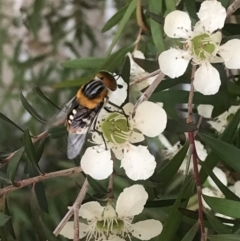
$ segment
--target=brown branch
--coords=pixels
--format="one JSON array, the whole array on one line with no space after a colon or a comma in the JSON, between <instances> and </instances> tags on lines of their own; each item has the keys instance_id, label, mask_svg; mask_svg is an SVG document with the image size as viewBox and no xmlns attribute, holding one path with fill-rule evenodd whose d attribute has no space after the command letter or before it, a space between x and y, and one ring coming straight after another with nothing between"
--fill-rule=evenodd
<instances>
[{"instance_id":1,"label":"brown branch","mask_svg":"<svg viewBox=\"0 0 240 241\"><path fill-rule=\"evenodd\" d=\"M144 22L142 15L142 1L140 0L138 0L136 10L136 18L138 26L142 29L140 30L142 30L146 32L150 31L149 30L145 23Z\"/></svg>"},{"instance_id":2,"label":"brown branch","mask_svg":"<svg viewBox=\"0 0 240 241\"><path fill-rule=\"evenodd\" d=\"M68 169L55 172L47 173L43 175L27 179L17 182L16 181L16 186L11 185L4 188L0 189L0 195L3 195L9 192L20 189L28 185L42 181L52 178L56 177L72 175L73 174L82 172L82 168L80 167L73 167L75 168L70 168Z\"/></svg>"},{"instance_id":3,"label":"brown branch","mask_svg":"<svg viewBox=\"0 0 240 241\"><path fill-rule=\"evenodd\" d=\"M61 231L66 224L72 216L74 214L74 210L77 208L79 209L81 206L81 204L88 190L89 186L88 180L86 178L84 183L72 207L70 207L69 211L67 213L61 221L56 228L53 233L56 236L58 236ZM75 241L75 239L73 240ZM76 231L77 233L77 230ZM78 231L79 233L79 230Z\"/></svg>"},{"instance_id":4,"label":"brown branch","mask_svg":"<svg viewBox=\"0 0 240 241\"><path fill-rule=\"evenodd\" d=\"M200 226L201 232L202 241L206 241L206 237L204 225L203 213L202 194L201 184L200 177L198 169L198 158L196 150L195 141L195 133L193 132L188 132L188 136L190 147L190 153L192 154L193 160L193 166L194 174L196 185L198 201L198 221ZM193 85L194 77L196 69L195 65L192 66L191 81L191 85L188 102L188 114L187 123L192 123L193 121L192 117L193 113L192 111L193 107L194 88Z\"/></svg>"},{"instance_id":5,"label":"brown branch","mask_svg":"<svg viewBox=\"0 0 240 241\"><path fill-rule=\"evenodd\" d=\"M108 200L113 200L114 198L113 190L114 182L114 171L109 177L108 192Z\"/></svg>"},{"instance_id":6,"label":"brown branch","mask_svg":"<svg viewBox=\"0 0 240 241\"><path fill-rule=\"evenodd\" d=\"M188 114L187 123L191 123L193 122L192 117L193 113L192 109L194 108L192 108L193 104L194 90L193 82L195 73L196 71L196 65L193 65L192 67L191 80L191 84L189 96L188 103Z\"/></svg>"},{"instance_id":7,"label":"brown branch","mask_svg":"<svg viewBox=\"0 0 240 241\"><path fill-rule=\"evenodd\" d=\"M231 16L240 6L240 0L236 0L228 7L227 12L227 17Z\"/></svg>"},{"instance_id":8,"label":"brown branch","mask_svg":"<svg viewBox=\"0 0 240 241\"><path fill-rule=\"evenodd\" d=\"M201 182L199 173L198 168L198 158L196 150L195 141L194 132L189 132L188 135L189 139L190 147L192 151L193 161L194 176L195 178L197 191L198 203L198 220L200 227L201 231L202 241L206 241L206 237L204 225L203 210L202 197L202 193Z\"/></svg>"},{"instance_id":9,"label":"brown branch","mask_svg":"<svg viewBox=\"0 0 240 241\"><path fill-rule=\"evenodd\" d=\"M135 113L135 111L139 104L140 104L144 101L148 100L149 98L152 94L156 88L161 82L164 79L165 75L166 74L164 74L160 71L158 75L151 85L149 86L141 96L137 102L134 107L133 113Z\"/></svg>"},{"instance_id":10,"label":"brown branch","mask_svg":"<svg viewBox=\"0 0 240 241\"><path fill-rule=\"evenodd\" d=\"M132 86L137 84L149 78L157 75L161 73L161 70L159 69L151 73L147 74L140 79L138 79L134 81L130 82L130 84L128 85Z\"/></svg>"}]
</instances>

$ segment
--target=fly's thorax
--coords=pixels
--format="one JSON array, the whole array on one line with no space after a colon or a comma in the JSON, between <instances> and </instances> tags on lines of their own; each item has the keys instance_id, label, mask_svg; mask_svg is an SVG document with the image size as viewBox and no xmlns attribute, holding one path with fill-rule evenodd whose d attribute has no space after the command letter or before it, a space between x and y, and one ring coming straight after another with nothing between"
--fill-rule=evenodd
<instances>
[{"instance_id":1,"label":"fly's thorax","mask_svg":"<svg viewBox=\"0 0 240 241\"><path fill-rule=\"evenodd\" d=\"M89 82L81 87L77 93L76 97L77 99L78 104L88 108L90 109L94 109L95 108L102 102L104 102L104 100L108 95L108 90L107 88L100 79L94 79Z\"/></svg>"}]
</instances>

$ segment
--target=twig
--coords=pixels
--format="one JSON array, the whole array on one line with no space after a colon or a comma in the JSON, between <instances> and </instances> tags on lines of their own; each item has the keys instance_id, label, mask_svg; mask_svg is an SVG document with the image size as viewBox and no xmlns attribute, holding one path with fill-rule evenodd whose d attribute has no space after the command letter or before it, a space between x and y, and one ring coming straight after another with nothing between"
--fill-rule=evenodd
<instances>
[{"instance_id":1,"label":"twig","mask_svg":"<svg viewBox=\"0 0 240 241\"><path fill-rule=\"evenodd\" d=\"M113 200L114 198L113 190L114 180L114 172L110 175L109 179L108 190L108 200Z\"/></svg>"},{"instance_id":2,"label":"twig","mask_svg":"<svg viewBox=\"0 0 240 241\"><path fill-rule=\"evenodd\" d=\"M48 173L43 175L27 179L17 182L16 183L17 185L15 186L11 185L2 189L0 189L0 195L2 195L15 190L20 189L28 185L42 181L48 179L56 177L72 175L73 174L82 172L82 168L80 167L73 167L75 168L70 168L68 169L55 172Z\"/></svg>"},{"instance_id":3,"label":"twig","mask_svg":"<svg viewBox=\"0 0 240 241\"><path fill-rule=\"evenodd\" d=\"M56 236L58 236L61 231L68 221L72 216L74 213L75 208L77 208L79 209L84 198L88 190L89 186L89 184L87 178L86 178L80 191L72 207L70 207L69 211L67 213L61 221L56 228L53 233ZM79 230L78 231L79 233Z\"/></svg>"},{"instance_id":4,"label":"twig","mask_svg":"<svg viewBox=\"0 0 240 241\"><path fill-rule=\"evenodd\" d=\"M240 6L240 0L236 0L228 7L227 12L227 17L231 16Z\"/></svg>"},{"instance_id":5,"label":"twig","mask_svg":"<svg viewBox=\"0 0 240 241\"><path fill-rule=\"evenodd\" d=\"M150 31L149 30L145 23L144 23L142 15L142 1L140 0L138 0L136 10L136 18L138 25L141 29L142 30L146 32Z\"/></svg>"},{"instance_id":6,"label":"twig","mask_svg":"<svg viewBox=\"0 0 240 241\"><path fill-rule=\"evenodd\" d=\"M141 40L142 34L142 30L140 27L137 38L135 42L134 52L135 51L139 49L139 44Z\"/></svg>"},{"instance_id":7,"label":"twig","mask_svg":"<svg viewBox=\"0 0 240 241\"><path fill-rule=\"evenodd\" d=\"M187 123L191 123L193 122L192 117L192 112L193 114L192 108L193 104L194 90L193 82L195 73L196 71L196 65L193 65L192 67L191 80L191 84L189 96L188 103L188 114Z\"/></svg>"},{"instance_id":8,"label":"twig","mask_svg":"<svg viewBox=\"0 0 240 241\"><path fill-rule=\"evenodd\" d=\"M206 237L204 225L203 214L202 194L201 187L201 183L198 168L198 158L196 150L195 141L195 133L193 132L188 132L188 136L190 147L190 153L192 153L193 160L194 178L195 176L196 185L198 200L198 221L200 226L201 232L202 241L206 241ZM192 115L192 109L193 103L194 91L193 82L196 69L195 65L192 66L191 81L191 87L189 95L188 104L188 114L187 123L191 123L193 122Z\"/></svg>"},{"instance_id":9,"label":"twig","mask_svg":"<svg viewBox=\"0 0 240 241\"><path fill-rule=\"evenodd\" d=\"M161 74L161 70L159 69L151 73L147 74L140 79L138 79L134 81L130 82L130 84L128 85L132 86L137 84L151 77L158 75L160 72Z\"/></svg>"},{"instance_id":10,"label":"twig","mask_svg":"<svg viewBox=\"0 0 240 241\"><path fill-rule=\"evenodd\" d=\"M198 220L201 230L202 241L206 241L206 238L204 224L203 213L202 194L201 183L198 168L198 158L196 150L194 134L194 132L189 132L188 134L190 145L191 151L192 149L193 163L194 175L196 183L197 192L198 200Z\"/></svg>"},{"instance_id":11,"label":"twig","mask_svg":"<svg viewBox=\"0 0 240 241\"><path fill-rule=\"evenodd\" d=\"M76 206L75 204L74 211L74 241L79 241L79 210L80 206L78 203Z\"/></svg>"},{"instance_id":12,"label":"twig","mask_svg":"<svg viewBox=\"0 0 240 241\"><path fill-rule=\"evenodd\" d=\"M144 101L148 99L149 99L149 98L152 94L156 88L161 82L164 78L165 74L164 74L160 71L158 75L151 85L149 86L141 96L137 102L134 107L133 113L135 113L135 111L139 104L140 104Z\"/></svg>"}]
</instances>

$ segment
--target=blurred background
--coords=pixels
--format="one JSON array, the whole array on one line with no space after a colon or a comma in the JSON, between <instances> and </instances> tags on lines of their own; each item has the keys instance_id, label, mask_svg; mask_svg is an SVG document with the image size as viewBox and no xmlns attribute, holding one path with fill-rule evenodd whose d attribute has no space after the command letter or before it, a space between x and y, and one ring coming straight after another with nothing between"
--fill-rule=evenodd
<instances>
[{"instance_id":1,"label":"blurred background","mask_svg":"<svg viewBox=\"0 0 240 241\"><path fill-rule=\"evenodd\" d=\"M94 75L91 71L65 68L60 64L67 60L91 56L104 56L114 33L114 28L106 33L100 32L105 22L119 9L125 5L126 1L112 0L57 0L9 0L0 2L0 112L24 130L29 128L31 135L38 135L43 131L47 122L59 109L43 99L41 93L56 105L60 107L73 97L78 88L56 88L57 84L67 80L76 80L85 76ZM38 192L44 194L40 206L49 213L39 209L30 186L1 197L1 211L12 217L12 225L10 221L0 230L0 236L4 241L19 240L29 241L38 240L44 240L43 227L37 226L35 221L38 213L40 212L44 220L48 225L47 232L52 232L67 211L67 207L73 203L80 188L77 184L81 185L83 178L80 174L67 177L56 178L44 181L44 187ZM42 171L46 173L76 166L75 161L69 161L66 156L66 135L62 135L60 139L48 138L38 143L36 148L44 149L44 154L39 157L39 165ZM12 125L0 119L0 152L2 158L13 151L23 146L23 132ZM22 180L29 177L28 172L27 158L24 154L18 169L15 181ZM21 93L41 117L37 121L28 113L21 103ZM123 35L124 45L136 38L132 29L125 29ZM7 184L2 180L6 177L7 167L3 165L0 174L2 187ZM67 240L61 236L56 240ZM118 46L122 45L120 40Z\"/></svg>"}]
</instances>

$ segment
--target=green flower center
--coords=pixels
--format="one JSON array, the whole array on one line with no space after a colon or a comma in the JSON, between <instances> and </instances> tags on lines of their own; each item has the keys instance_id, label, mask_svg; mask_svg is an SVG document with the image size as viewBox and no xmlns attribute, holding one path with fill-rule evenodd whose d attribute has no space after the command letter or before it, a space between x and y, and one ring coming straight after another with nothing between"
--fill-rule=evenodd
<instances>
[{"instance_id":1,"label":"green flower center","mask_svg":"<svg viewBox=\"0 0 240 241\"><path fill-rule=\"evenodd\" d=\"M196 36L191 40L192 44L192 50L194 54L198 58L202 60L209 58L214 52L216 48L216 44L214 44L211 38L211 36L205 33L197 36Z\"/></svg>"},{"instance_id":2,"label":"green flower center","mask_svg":"<svg viewBox=\"0 0 240 241\"><path fill-rule=\"evenodd\" d=\"M101 127L102 132L106 141L109 142L116 144L123 144L127 141L130 134L130 130L128 125L128 121L126 117L122 114L116 112L111 114L102 122Z\"/></svg>"},{"instance_id":3,"label":"green flower center","mask_svg":"<svg viewBox=\"0 0 240 241\"><path fill-rule=\"evenodd\" d=\"M119 234L124 228L124 222L120 219L112 219L106 220L106 219L97 222L96 227L99 231L104 233L107 237L110 233L110 235Z\"/></svg>"}]
</instances>

